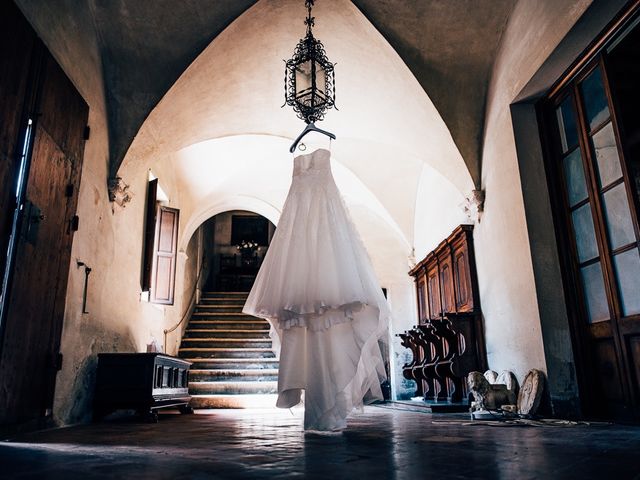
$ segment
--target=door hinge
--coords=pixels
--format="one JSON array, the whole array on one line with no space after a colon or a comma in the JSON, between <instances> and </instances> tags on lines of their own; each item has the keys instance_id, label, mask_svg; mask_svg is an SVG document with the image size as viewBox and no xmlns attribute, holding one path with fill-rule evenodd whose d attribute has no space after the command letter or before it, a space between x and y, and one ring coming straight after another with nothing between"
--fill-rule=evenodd
<instances>
[{"instance_id":1,"label":"door hinge","mask_svg":"<svg viewBox=\"0 0 640 480\"><path fill-rule=\"evenodd\" d=\"M79 227L79 217L78 215L74 215L71 219L70 224L70 230L74 232L78 231Z\"/></svg>"},{"instance_id":2,"label":"door hinge","mask_svg":"<svg viewBox=\"0 0 640 480\"><path fill-rule=\"evenodd\" d=\"M84 141L89 140L90 136L90 132L91 130L89 125L87 125L84 130L83 137Z\"/></svg>"},{"instance_id":3,"label":"door hinge","mask_svg":"<svg viewBox=\"0 0 640 480\"><path fill-rule=\"evenodd\" d=\"M72 197L74 193L74 185L72 184L68 184L66 187L65 192L65 196L68 197Z\"/></svg>"},{"instance_id":4,"label":"door hinge","mask_svg":"<svg viewBox=\"0 0 640 480\"><path fill-rule=\"evenodd\" d=\"M60 371L62 369L63 355L63 354L59 352L55 355L54 366L56 371Z\"/></svg>"}]
</instances>

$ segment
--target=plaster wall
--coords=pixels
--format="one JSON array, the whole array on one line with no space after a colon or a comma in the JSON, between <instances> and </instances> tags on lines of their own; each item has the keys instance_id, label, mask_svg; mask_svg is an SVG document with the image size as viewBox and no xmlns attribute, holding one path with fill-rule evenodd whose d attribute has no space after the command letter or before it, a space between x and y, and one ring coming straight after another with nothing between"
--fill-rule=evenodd
<instances>
[{"instance_id":1,"label":"plaster wall","mask_svg":"<svg viewBox=\"0 0 640 480\"><path fill-rule=\"evenodd\" d=\"M445 178L429 166L424 165L420 177L418 191L416 197L416 208L414 232L414 254L416 262L420 261L454 230L460 224L472 223L464 213L461 206L464 201L464 196Z\"/></svg>"},{"instance_id":2,"label":"plaster wall","mask_svg":"<svg viewBox=\"0 0 640 480\"><path fill-rule=\"evenodd\" d=\"M511 103L589 5L591 1L520 0L514 8L503 36L494 66L488 95L482 161L482 187L486 192L484 214L475 229L474 236L481 300L485 321L485 333L489 367L495 370L511 369L521 379L530 368L546 369L540 320L524 206L516 148L510 112Z\"/></svg>"}]
</instances>

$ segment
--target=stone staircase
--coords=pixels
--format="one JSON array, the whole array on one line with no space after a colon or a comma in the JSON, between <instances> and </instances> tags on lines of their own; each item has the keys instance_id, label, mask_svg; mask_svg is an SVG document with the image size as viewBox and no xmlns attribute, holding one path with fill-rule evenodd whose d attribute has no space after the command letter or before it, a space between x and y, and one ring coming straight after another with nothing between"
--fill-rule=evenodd
<instances>
[{"instance_id":1,"label":"stone staircase","mask_svg":"<svg viewBox=\"0 0 640 480\"><path fill-rule=\"evenodd\" d=\"M248 294L244 292L208 292L203 294L192 315L183 337L178 356L193 363L190 372L189 391L192 396L191 407L196 408L236 408L275 407L277 387L278 362L272 349L272 344L269 334L269 325L267 321L241 313Z\"/></svg>"}]
</instances>

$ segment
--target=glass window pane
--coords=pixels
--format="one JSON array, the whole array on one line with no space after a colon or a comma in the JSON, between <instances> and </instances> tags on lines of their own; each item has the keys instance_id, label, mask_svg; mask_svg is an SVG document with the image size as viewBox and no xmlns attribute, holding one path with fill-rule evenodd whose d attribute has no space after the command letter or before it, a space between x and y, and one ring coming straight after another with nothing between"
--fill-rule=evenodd
<instances>
[{"instance_id":1,"label":"glass window pane","mask_svg":"<svg viewBox=\"0 0 640 480\"><path fill-rule=\"evenodd\" d=\"M587 121L591 129L599 125L609 117L608 103L604 89L600 67L598 67L581 83L581 88Z\"/></svg>"},{"instance_id":2,"label":"glass window pane","mask_svg":"<svg viewBox=\"0 0 640 480\"><path fill-rule=\"evenodd\" d=\"M640 256L637 248L614 256L614 264L622 305L623 315L626 316L640 313Z\"/></svg>"},{"instance_id":3,"label":"glass window pane","mask_svg":"<svg viewBox=\"0 0 640 480\"><path fill-rule=\"evenodd\" d=\"M603 200L606 222L611 244L611 248L615 249L635 241L635 236L625 188L624 184L620 184L603 194Z\"/></svg>"},{"instance_id":4,"label":"glass window pane","mask_svg":"<svg viewBox=\"0 0 640 480\"><path fill-rule=\"evenodd\" d=\"M577 145L578 141L578 137L575 114L574 113L572 100L573 96L569 95L556 110L556 114L560 133L562 148L562 152L565 153L573 147Z\"/></svg>"},{"instance_id":5,"label":"glass window pane","mask_svg":"<svg viewBox=\"0 0 640 480\"><path fill-rule=\"evenodd\" d=\"M598 167L601 187L605 187L622 176L622 173L612 123L610 122L592 137Z\"/></svg>"},{"instance_id":6,"label":"glass window pane","mask_svg":"<svg viewBox=\"0 0 640 480\"><path fill-rule=\"evenodd\" d=\"M602 272L600 262L581 268L581 273L585 299L589 321L591 323L607 320L609 319L609 313Z\"/></svg>"},{"instance_id":7,"label":"glass window pane","mask_svg":"<svg viewBox=\"0 0 640 480\"><path fill-rule=\"evenodd\" d=\"M590 208L590 203L586 204L572 212L572 217L579 261L581 263L594 258L598 256L598 251L594 229L594 225Z\"/></svg>"},{"instance_id":8,"label":"glass window pane","mask_svg":"<svg viewBox=\"0 0 640 480\"><path fill-rule=\"evenodd\" d=\"M563 160L566 180L568 197L570 206L574 205L587 197L587 191L580 149L576 149Z\"/></svg>"}]
</instances>

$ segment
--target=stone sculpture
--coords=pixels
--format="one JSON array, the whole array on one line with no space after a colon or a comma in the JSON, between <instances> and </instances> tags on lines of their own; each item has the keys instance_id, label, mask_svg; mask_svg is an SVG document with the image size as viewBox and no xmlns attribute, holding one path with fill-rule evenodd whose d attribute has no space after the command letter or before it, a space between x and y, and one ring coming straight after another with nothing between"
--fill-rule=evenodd
<instances>
[{"instance_id":1,"label":"stone sculpture","mask_svg":"<svg viewBox=\"0 0 640 480\"><path fill-rule=\"evenodd\" d=\"M506 412L518 414L524 416L531 416L535 414L540 404L544 387L544 373L539 370L532 369L527 374L520 389L516 378L512 372L505 370L499 376L495 371L489 370L483 374L476 371L469 373L467 380L469 391L473 396L472 411L475 419L494 418L488 411L502 409Z\"/></svg>"},{"instance_id":2,"label":"stone sculpture","mask_svg":"<svg viewBox=\"0 0 640 480\"><path fill-rule=\"evenodd\" d=\"M492 370L487 370L484 374L484 376L489 383L492 384L498 383L497 382L498 373Z\"/></svg>"},{"instance_id":3,"label":"stone sculpture","mask_svg":"<svg viewBox=\"0 0 640 480\"><path fill-rule=\"evenodd\" d=\"M479 372L470 372L467 378L469 390L472 394L475 401L473 410L495 410L499 408L503 405L511 405L516 403L516 395L514 391L507 389L506 385L502 384L491 384L483 374Z\"/></svg>"},{"instance_id":4,"label":"stone sculpture","mask_svg":"<svg viewBox=\"0 0 640 480\"><path fill-rule=\"evenodd\" d=\"M535 415L536 412L540 404L544 387L544 374L540 370L532 369L526 375L518 396L518 413L521 415Z\"/></svg>"},{"instance_id":5,"label":"stone sculpture","mask_svg":"<svg viewBox=\"0 0 640 480\"><path fill-rule=\"evenodd\" d=\"M490 382L497 384L504 384L508 390L512 391L517 398L519 388L517 379L514 374L510 371L504 369L498 376L495 382Z\"/></svg>"}]
</instances>

